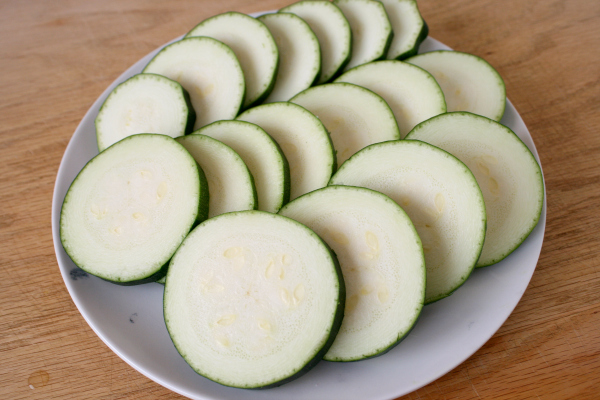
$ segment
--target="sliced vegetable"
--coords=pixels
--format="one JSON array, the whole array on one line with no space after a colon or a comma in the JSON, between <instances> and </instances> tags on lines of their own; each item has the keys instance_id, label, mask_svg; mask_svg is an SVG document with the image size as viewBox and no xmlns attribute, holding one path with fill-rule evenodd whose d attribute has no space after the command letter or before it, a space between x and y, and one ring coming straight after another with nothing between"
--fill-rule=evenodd
<instances>
[{"instance_id":1,"label":"sliced vegetable","mask_svg":"<svg viewBox=\"0 0 600 400\"><path fill-rule=\"evenodd\" d=\"M349 62L345 67L345 71L362 64L380 59L385 58L393 37L392 28L385 9L381 2L370 0L335 0L334 3L341 9L349 23L352 34L352 43L351 58Z\"/></svg>"},{"instance_id":2,"label":"sliced vegetable","mask_svg":"<svg viewBox=\"0 0 600 400\"><path fill-rule=\"evenodd\" d=\"M341 72L350 59L352 36L350 27L346 18L339 8L329 1L321 0L302 0L289 6L282 8L279 12L293 13L305 20L318 38L321 51L321 69L319 78L317 83L324 83L329 81Z\"/></svg>"},{"instance_id":3,"label":"sliced vegetable","mask_svg":"<svg viewBox=\"0 0 600 400\"><path fill-rule=\"evenodd\" d=\"M247 167L239 155L228 146L219 141L207 136L194 132L194 134L176 138L178 142L185 147L204 171L207 180L210 197L208 218L211 218L218 215L229 212L255 209L257 205L257 196L253 178Z\"/></svg>"},{"instance_id":4,"label":"sliced vegetable","mask_svg":"<svg viewBox=\"0 0 600 400\"><path fill-rule=\"evenodd\" d=\"M427 271L427 284L425 302L430 303L450 295L455 290L467 279L477 262L484 242L486 226L486 216L483 196L471 171L461 162L449 153L423 142L411 141L392 141L374 144L360 151L344 163L337 173L332 177L330 184L366 187L388 195L404 209L414 224L423 244Z\"/></svg>"},{"instance_id":5,"label":"sliced vegetable","mask_svg":"<svg viewBox=\"0 0 600 400\"><path fill-rule=\"evenodd\" d=\"M227 12L204 20L189 32L185 37L204 36L211 37L224 43L232 49L240 63L245 79L246 88L243 108L247 108L253 104L259 103L268 96L274 85L279 59L277 46L271 34L265 25L258 20L247 15L235 12Z\"/></svg>"},{"instance_id":6,"label":"sliced vegetable","mask_svg":"<svg viewBox=\"0 0 600 400\"><path fill-rule=\"evenodd\" d=\"M356 187L330 186L304 195L293 201L280 210L280 214L293 219L307 226L324 239L337 255L344 276L347 298L342 326L332 346L323 358L329 361L354 361L383 354L400 342L413 327L422 309L425 293L425 262L420 239L412 223L404 211L388 197L375 191Z\"/></svg>"},{"instance_id":7,"label":"sliced vegetable","mask_svg":"<svg viewBox=\"0 0 600 400\"><path fill-rule=\"evenodd\" d=\"M394 36L387 54L387 59L393 59L402 60L418 53L419 46L427 37L429 32L428 27L421 15L415 0L380 0L384 5L391 23Z\"/></svg>"},{"instance_id":8,"label":"sliced vegetable","mask_svg":"<svg viewBox=\"0 0 600 400\"><path fill-rule=\"evenodd\" d=\"M111 145L126 137L140 133L154 133L177 137L191 132L195 119L195 113L187 93L180 84L160 75L150 74L137 74L117 86L105 100L95 120L97 140L99 151L102 151Z\"/></svg>"},{"instance_id":9,"label":"sliced vegetable","mask_svg":"<svg viewBox=\"0 0 600 400\"><path fill-rule=\"evenodd\" d=\"M415 126L419 123L436 115L446 112L446 105L443 93L438 84L432 76L424 70L407 63L396 61L378 61L357 67L345 73L336 80L336 82L346 82L365 87L381 96L388 103L396 118L402 138Z\"/></svg>"},{"instance_id":10,"label":"sliced vegetable","mask_svg":"<svg viewBox=\"0 0 600 400\"><path fill-rule=\"evenodd\" d=\"M410 63L426 70L432 74L443 90L449 112L456 111L465 111L481 115L499 122L504 113L506 101L506 91L503 79L491 65L481 58L470 54L453 51L434 51L411 57L405 61Z\"/></svg>"},{"instance_id":11,"label":"sliced vegetable","mask_svg":"<svg viewBox=\"0 0 600 400\"><path fill-rule=\"evenodd\" d=\"M292 96L309 87L316 81L319 75L321 66L321 57L318 39L310 27L305 21L293 14L287 13L274 13L261 16L257 18L267 26L276 41L279 53L279 66L273 90L264 101L266 103L289 100Z\"/></svg>"},{"instance_id":12,"label":"sliced vegetable","mask_svg":"<svg viewBox=\"0 0 600 400\"><path fill-rule=\"evenodd\" d=\"M482 253L476 267L486 266L499 262L516 249L528 236L536 225L540 217L543 203L544 191L541 169L527 146L508 128L492 120L471 113L456 112L438 116L420 124L406 137L427 142L451 153L467 165L473 173L483 193L487 215L487 231Z\"/></svg>"},{"instance_id":13,"label":"sliced vegetable","mask_svg":"<svg viewBox=\"0 0 600 400\"><path fill-rule=\"evenodd\" d=\"M261 128L257 125L242 121L218 121L203 128L197 132L218 140L230 147L240 156L253 176L258 198L258 209L263 211L276 212L289 201L290 191L290 176L288 162L276 142Z\"/></svg>"},{"instance_id":14,"label":"sliced vegetable","mask_svg":"<svg viewBox=\"0 0 600 400\"><path fill-rule=\"evenodd\" d=\"M196 115L195 130L217 120L234 118L238 113L242 103L245 85L242 70L236 57L229 47L218 41L207 37L195 37L181 40L165 47L154 57L144 69L144 73L153 73L163 75L180 83L189 93Z\"/></svg>"},{"instance_id":15,"label":"sliced vegetable","mask_svg":"<svg viewBox=\"0 0 600 400\"><path fill-rule=\"evenodd\" d=\"M337 164L340 165L354 153L371 144L384 141L400 139L400 132L393 113L385 101L378 95L371 91L355 85L346 83L335 83L313 87L292 98L291 102L301 105L319 118L329 132L336 152Z\"/></svg>"},{"instance_id":16,"label":"sliced vegetable","mask_svg":"<svg viewBox=\"0 0 600 400\"><path fill-rule=\"evenodd\" d=\"M155 281L166 274L166 265L194 224L206 219L208 204L207 183L201 170L186 150L170 137L163 135L141 134L128 137L108 148L88 162L72 183L63 202L60 220L60 233L62 245L69 256L77 266L89 273L112 282L129 285Z\"/></svg>"},{"instance_id":17,"label":"sliced vegetable","mask_svg":"<svg viewBox=\"0 0 600 400\"><path fill-rule=\"evenodd\" d=\"M196 372L223 385L245 388L278 386L303 374L316 364L331 345L341 323L345 296L344 283L335 256L314 232L293 220L274 214L256 211L225 214L199 225L186 239L171 262L167 278L164 297L164 312L166 325L177 350Z\"/></svg>"},{"instance_id":18,"label":"sliced vegetable","mask_svg":"<svg viewBox=\"0 0 600 400\"><path fill-rule=\"evenodd\" d=\"M290 200L308 192L326 186L336 168L335 155L330 138L325 128L318 118L304 108L292 103L278 102L260 106L247 110L236 119L253 123L264 129L280 146L289 164L291 184Z\"/></svg>"}]
</instances>

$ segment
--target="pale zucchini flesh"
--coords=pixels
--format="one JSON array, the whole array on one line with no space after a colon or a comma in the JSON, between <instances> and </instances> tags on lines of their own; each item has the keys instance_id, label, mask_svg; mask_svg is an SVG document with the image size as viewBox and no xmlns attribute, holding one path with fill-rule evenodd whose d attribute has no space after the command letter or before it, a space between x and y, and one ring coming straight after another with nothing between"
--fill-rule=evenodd
<instances>
[{"instance_id":1,"label":"pale zucchini flesh","mask_svg":"<svg viewBox=\"0 0 600 400\"><path fill-rule=\"evenodd\" d=\"M270 212L277 212L283 205L289 201L290 193L290 176L288 163L283 153L276 142L261 128L257 125L242 121L229 120L227 121L219 121L204 127L196 132L218 140L230 147L241 157L252 175L256 188L258 204L258 210Z\"/></svg>"},{"instance_id":2,"label":"pale zucchini flesh","mask_svg":"<svg viewBox=\"0 0 600 400\"><path fill-rule=\"evenodd\" d=\"M434 51L411 57L405 61L427 70L438 82L444 93L447 105L448 112L463 111L474 113L497 121L501 119L504 113L506 102L506 91L503 79L491 65L481 58L471 54L453 51Z\"/></svg>"},{"instance_id":3,"label":"pale zucchini flesh","mask_svg":"<svg viewBox=\"0 0 600 400\"><path fill-rule=\"evenodd\" d=\"M318 39L308 24L295 14L280 12L261 16L257 18L267 26L276 41L279 53L279 67L273 89L263 103L267 103L288 100L296 94L310 87L318 78L321 68L321 54Z\"/></svg>"},{"instance_id":4,"label":"pale zucchini flesh","mask_svg":"<svg viewBox=\"0 0 600 400\"><path fill-rule=\"evenodd\" d=\"M487 215L487 231L482 253L476 266L481 267L499 262L515 250L528 236L536 225L540 217L544 198L544 187L541 169L527 146L508 128L492 120L470 113L456 112L441 115L419 124L406 138L424 141L451 153L467 165L473 173L482 191L485 202Z\"/></svg>"},{"instance_id":5,"label":"pale zucchini flesh","mask_svg":"<svg viewBox=\"0 0 600 400\"><path fill-rule=\"evenodd\" d=\"M246 87L243 108L247 108L253 104L259 103L268 96L273 87L277 73L279 58L277 47L272 35L264 24L258 20L245 14L234 12L227 12L204 20L189 32L185 37L204 36L211 37L222 42L231 48L239 61L244 74Z\"/></svg>"},{"instance_id":6,"label":"pale zucchini flesh","mask_svg":"<svg viewBox=\"0 0 600 400\"><path fill-rule=\"evenodd\" d=\"M337 165L340 165L352 155L361 149L371 144L384 141L400 139L400 132L393 113L387 103L380 96L369 90L362 87L347 83L335 83L316 86L306 90L294 97L290 101L304 107L319 118L329 132L336 154Z\"/></svg>"},{"instance_id":7,"label":"pale zucchini flesh","mask_svg":"<svg viewBox=\"0 0 600 400\"><path fill-rule=\"evenodd\" d=\"M432 117L446 112L446 105L443 93L439 85L429 73L419 67L400 61L377 61L353 68L336 79L336 82L346 82L365 87L381 96L388 103L396 118L402 138L417 124Z\"/></svg>"},{"instance_id":8,"label":"pale zucchini flesh","mask_svg":"<svg viewBox=\"0 0 600 400\"><path fill-rule=\"evenodd\" d=\"M213 138L196 133L191 134L176 139L193 157L203 170L208 184L209 197L208 217L210 218L224 213L255 209L257 205L257 195L252 175L239 155L227 145Z\"/></svg>"},{"instance_id":9,"label":"pale zucchini flesh","mask_svg":"<svg viewBox=\"0 0 600 400\"><path fill-rule=\"evenodd\" d=\"M329 186L299 197L280 210L280 214L302 223L317 233L330 246L337 256L343 273L346 289L346 305L341 328L332 346L323 358L329 361L354 361L381 355L399 343L414 326L423 306L425 291L425 263L421 242L412 223L404 211L390 198L377 192L359 187Z\"/></svg>"},{"instance_id":10,"label":"pale zucchini flesh","mask_svg":"<svg viewBox=\"0 0 600 400\"><path fill-rule=\"evenodd\" d=\"M72 183L65 197L61 212L60 223L61 241L66 252L75 264L87 272L109 281L122 284L136 284L156 280L166 273L165 266L194 224L206 218L208 204L207 185L196 163L186 150L170 137L164 135L138 134L126 138L111 146L88 162Z\"/></svg>"},{"instance_id":11,"label":"pale zucchini flesh","mask_svg":"<svg viewBox=\"0 0 600 400\"><path fill-rule=\"evenodd\" d=\"M137 74L120 84L112 91L103 104L95 120L97 140L99 151L102 151L111 145L124 138L134 134L145 133L165 134L171 137L177 137L191 132L195 119L195 113L190 101L189 96L179 83L160 75L152 74Z\"/></svg>"},{"instance_id":12,"label":"pale zucchini flesh","mask_svg":"<svg viewBox=\"0 0 600 400\"><path fill-rule=\"evenodd\" d=\"M339 8L329 1L321 0L303 0L283 8L279 12L293 13L306 21L318 38L321 51L321 69L317 84L325 83L335 78L343 69L350 59L351 51L352 33L347 20Z\"/></svg>"},{"instance_id":13,"label":"pale zucchini flesh","mask_svg":"<svg viewBox=\"0 0 600 400\"><path fill-rule=\"evenodd\" d=\"M165 47L153 58L142 72L160 74L180 83L189 94L196 114L195 130L203 126L218 120L227 119L233 119L238 114L244 98L245 84L243 72L235 55L229 47L218 41L207 37L194 37L181 40Z\"/></svg>"},{"instance_id":14,"label":"pale zucchini flesh","mask_svg":"<svg viewBox=\"0 0 600 400\"><path fill-rule=\"evenodd\" d=\"M274 214L257 211L248 211L221 215L200 225L186 238L170 264L164 295L164 313L166 325L177 350L196 372L223 385L244 388L260 388L277 386L301 375L317 363L330 346L339 328L343 312L345 293L344 283L335 256L316 234L304 226L290 219Z\"/></svg>"},{"instance_id":15,"label":"pale zucchini flesh","mask_svg":"<svg viewBox=\"0 0 600 400\"><path fill-rule=\"evenodd\" d=\"M428 36L429 30L427 25L421 15L415 0L379 0L383 3L391 23L394 36L387 54L387 59L393 59L402 60L418 53L419 46Z\"/></svg>"},{"instance_id":16,"label":"pale zucchini flesh","mask_svg":"<svg viewBox=\"0 0 600 400\"><path fill-rule=\"evenodd\" d=\"M284 102L275 102L255 107L244 112L236 119L253 123L264 129L278 144L282 150L289 164L290 172L290 200L310 191L326 186L336 168L335 154L328 132L318 118L302 107L292 103Z\"/></svg>"},{"instance_id":17,"label":"pale zucchini flesh","mask_svg":"<svg viewBox=\"0 0 600 400\"><path fill-rule=\"evenodd\" d=\"M482 249L486 228L486 216L483 196L471 171L459 160L443 150L420 141L402 140L374 144L360 151L346 161L332 178L330 184L365 187L386 194L404 209L414 224L422 241L427 271L427 283L425 303L436 301L449 295L465 282L476 264Z\"/></svg>"},{"instance_id":18,"label":"pale zucchini flesh","mask_svg":"<svg viewBox=\"0 0 600 400\"><path fill-rule=\"evenodd\" d=\"M342 11L347 19L352 31L352 47L350 60L344 69L346 71L359 65L369 62L385 58L389 47L393 38L392 28L385 9L381 2L373 0L335 0L334 4L338 6Z\"/></svg>"}]
</instances>

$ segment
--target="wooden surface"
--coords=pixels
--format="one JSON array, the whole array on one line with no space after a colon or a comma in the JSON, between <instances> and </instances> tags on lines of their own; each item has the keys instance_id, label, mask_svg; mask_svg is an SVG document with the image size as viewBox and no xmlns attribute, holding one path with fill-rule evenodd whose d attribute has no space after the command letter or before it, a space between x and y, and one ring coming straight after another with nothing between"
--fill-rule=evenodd
<instances>
[{"instance_id":1,"label":"wooden surface","mask_svg":"<svg viewBox=\"0 0 600 400\"><path fill-rule=\"evenodd\" d=\"M279 8L287 3L282 0L248 2L239 0L201 1L103 0L0 1L0 264L2 275L0 282L0 399L178 399L182 398L141 375L120 359L92 332L75 307L62 280L54 253L50 222L52 193L58 167L71 135L91 104L115 78L141 57L162 44L188 31L203 18L229 10L249 12ZM544 246L536 271L526 293L509 319L485 346L454 371L402 399L600 399L600 391L600 168L600 2L593 0L421 0L420 7L434 37L456 49L480 55L496 67L506 82L508 96L521 114L534 139L541 158L547 187L548 219Z\"/></svg>"}]
</instances>

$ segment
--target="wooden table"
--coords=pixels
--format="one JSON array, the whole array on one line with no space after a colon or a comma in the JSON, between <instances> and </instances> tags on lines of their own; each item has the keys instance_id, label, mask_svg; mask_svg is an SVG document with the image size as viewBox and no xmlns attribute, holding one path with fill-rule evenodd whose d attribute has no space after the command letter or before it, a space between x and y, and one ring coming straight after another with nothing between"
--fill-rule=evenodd
<instances>
[{"instance_id":1,"label":"wooden table","mask_svg":"<svg viewBox=\"0 0 600 400\"><path fill-rule=\"evenodd\" d=\"M0 1L0 264L3 275L0 281L0 399L178 399L182 397L152 382L122 361L92 332L75 307L63 283L54 254L50 218L53 187L59 163L72 133L90 105L119 74L148 52L191 29L199 20L229 10L248 12L280 8L287 3L282 0L263 0L252 3L239 0L204 1L104 0L12 1ZM547 187L548 219L545 242L536 271L526 293L509 319L485 346L455 370L403 399L600 399L600 266L599 243L600 213L600 2L593 0L502 0L421 0L420 7L433 35L455 49L480 55L496 67L505 80L509 96L530 129L541 158Z\"/></svg>"}]
</instances>

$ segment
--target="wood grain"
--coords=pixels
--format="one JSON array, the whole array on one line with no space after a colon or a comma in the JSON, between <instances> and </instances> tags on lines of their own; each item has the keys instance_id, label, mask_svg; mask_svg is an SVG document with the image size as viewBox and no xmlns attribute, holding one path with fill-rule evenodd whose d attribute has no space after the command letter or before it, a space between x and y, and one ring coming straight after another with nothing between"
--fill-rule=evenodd
<instances>
[{"instance_id":1,"label":"wood grain","mask_svg":"<svg viewBox=\"0 0 600 400\"><path fill-rule=\"evenodd\" d=\"M281 0L246 2L238 0L206 1L106 0L101 2L66 0L24 2L0 1L0 267L4 277L0 281L0 399L179 399L183 398L144 377L113 354L89 328L73 304L59 274L52 241L50 215L54 181L65 147L83 115L103 90L129 66L156 47L184 33L205 17L229 10L248 12L280 8L288 3ZM482 349L450 373L401 399L600 399L600 391L600 167L600 2L585 0L494 1L490 0L422 0L419 4L433 36L456 49L485 57L505 79L508 95L530 129L541 158L546 181L548 214L545 242L535 274L521 302L504 325Z\"/></svg>"}]
</instances>

